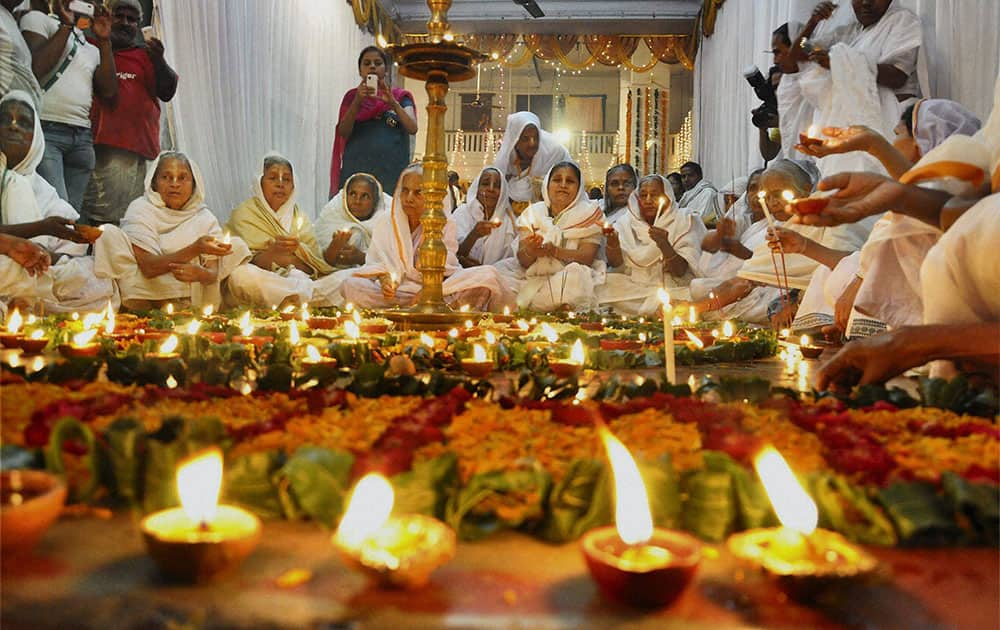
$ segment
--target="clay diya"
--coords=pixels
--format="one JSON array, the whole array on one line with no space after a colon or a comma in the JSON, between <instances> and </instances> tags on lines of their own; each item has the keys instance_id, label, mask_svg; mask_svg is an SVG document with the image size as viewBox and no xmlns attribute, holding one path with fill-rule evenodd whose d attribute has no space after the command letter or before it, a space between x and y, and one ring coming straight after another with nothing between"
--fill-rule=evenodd
<instances>
[{"instance_id":1,"label":"clay diya","mask_svg":"<svg viewBox=\"0 0 1000 630\"><path fill-rule=\"evenodd\" d=\"M361 478L353 491L344 515L332 540L334 547L346 565L365 574L383 586L409 589L422 587L429 582L432 572L455 556L456 538L454 531L444 523L431 517L417 514L391 515L395 494L388 479L374 473Z\"/></svg>"},{"instance_id":2,"label":"clay diya","mask_svg":"<svg viewBox=\"0 0 1000 630\"><path fill-rule=\"evenodd\" d=\"M600 345L601 349L611 351L615 350L632 351L636 351L642 348L642 342L634 339L600 339Z\"/></svg>"},{"instance_id":3,"label":"clay diya","mask_svg":"<svg viewBox=\"0 0 1000 630\"><path fill-rule=\"evenodd\" d=\"M388 322L381 320L363 320L359 325L359 329L361 333L373 335L378 335L386 333L389 326Z\"/></svg>"},{"instance_id":4,"label":"clay diya","mask_svg":"<svg viewBox=\"0 0 1000 630\"><path fill-rule=\"evenodd\" d=\"M514 320L514 316L510 312L510 307L504 307L503 313L499 314L493 314L492 318L495 323L508 323Z\"/></svg>"},{"instance_id":5,"label":"clay diya","mask_svg":"<svg viewBox=\"0 0 1000 630\"><path fill-rule=\"evenodd\" d=\"M222 481L223 467L221 451L213 448L190 459L177 468L177 486L182 507L165 509L145 517L139 524L148 552L163 573L170 578L185 582L204 582L234 570L257 547L261 534L261 523L256 516L238 507L217 504Z\"/></svg>"},{"instance_id":6,"label":"clay diya","mask_svg":"<svg viewBox=\"0 0 1000 630\"><path fill-rule=\"evenodd\" d=\"M803 357L814 359L819 358L824 349L823 347L812 343L812 341L808 335L802 335L800 340L799 349Z\"/></svg>"},{"instance_id":7,"label":"clay diya","mask_svg":"<svg viewBox=\"0 0 1000 630\"><path fill-rule=\"evenodd\" d=\"M90 329L77 334L73 336L71 343L59 345L58 350L65 358L94 357L100 352L101 347L100 343L94 341L98 331L97 329Z\"/></svg>"},{"instance_id":8,"label":"clay diya","mask_svg":"<svg viewBox=\"0 0 1000 630\"><path fill-rule=\"evenodd\" d=\"M337 328L340 325L341 319L337 317L317 316L311 316L306 322L310 329L325 330L329 330Z\"/></svg>"},{"instance_id":9,"label":"clay diya","mask_svg":"<svg viewBox=\"0 0 1000 630\"><path fill-rule=\"evenodd\" d=\"M49 339L44 336L44 331L40 329L36 329L29 335L23 338L18 342L25 354L38 354L48 345Z\"/></svg>"},{"instance_id":10,"label":"clay diya","mask_svg":"<svg viewBox=\"0 0 1000 630\"><path fill-rule=\"evenodd\" d=\"M47 472L31 470L11 470L0 473L0 530L4 534L0 538L0 549L4 557L21 555L30 552L48 529L58 518L66 499L67 491L65 483L57 477Z\"/></svg>"},{"instance_id":11,"label":"clay diya","mask_svg":"<svg viewBox=\"0 0 1000 630\"><path fill-rule=\"evenodd\" d=\"M470 375L477 378L482 378L489 375L493 369L493 361L488 357L485 349L479 344L474 344L473 349L473 357L464 359L461 362L463 369Z\"/></svg>"},{"instance_id":12,"label":"clay diya","mask_svg":"<svg viewBox=\"0 0 1000 630\"><path fill-rule=\"evenodd\" d=\"M0 344L7 348L17 348L22 347L18 344L23 337L21 330L23 323L23 318L16 307L11 313L6 324L6 330L0 333Z\"/></svg>"},{"instance_id":13,"label":"clay diya","mask_svg":"<svg viewBox=\"0 0 1000 630\"><path fill-rule=\"evenodd\" d=\"M302 358L302 364L304 368L335 368L338 361L334 358L322 355L318 349L312 345L305 345L305 352L306 356Z\"/></svg>"},{"instance_id":14,"label":"clay diya","mask_svg":"<svg viewBox=\"0 0 1000 630\"><path fill-rule=\"evenodd\" d=\"M811 125L805 133L799 133L799 141L801 145L809 147L822 145L824 142L823 138L818 137L819 131L818 127L815 125Z\"/></svg>"},{"instance_id":15,"label":"clay diya","mask_svg":"<svg viewBox=\"0 0 1000 630\"><path fill-rule=\"evenodd\" d=\"M560 378L577 378L582 371L585 361L585 352L581 340L577 339L572 348L570 357L566 359L557 359L549 361L549 367L556 376Z\"/></svg>"},{"instance_id":16,"label":"clay diya","mask_svg":"<svg viewBox=\"0 0 1000 630\"><path fill-rule=\"evenodd\" d=\"M654 527L645 488L635 461L626 448L605 426L601 425L599 431L610 459L615 490L615 525L590 530L581 540L581 549L589 571L602 594L613 601L640 608L661 608L669 605L677 599L694 577L701 560L701 542L686 533Z\"/></svg>"},{"instance_id":17,"label":"clay diya","mask_svg":"<svg viewBox=\"0 0 1000 630\"><path fill-rule=\"evenodd\" d=\"M818 517L817 506L798 482L787 463L773 447L767 447L756 456L754 465L782 526L749 530L731 536L726 544L731 553L744 563L777 578L779 585L792 597L799 600L808 599L819 590L839 581L865 578L875 573L879 564L872 555L852 544L838 533L816 528Z\"/></svg>"},{"instance_id":18,"label":"clay diya","mask_svg":"<svg viewBox=\"0 0 1000 630\"><path fill-rule=\"evenodd\" d=\"M174 359L179 358L180 354L176 351L179 345L179 339L176 335L170 334L163 342L155 353L148 354L147 358L165 362Z\"/></svg>"},{"instance_id":19,"label":"clay diya","mask_svg":"<svg viewBox=\"0 0 1000 630\"><path fill-rule=\"evenodd\" d=\"M579 325L581 329L589 331L602 331L605 327L604 323L600 322L581 322Z\"/></svg>"}]
</instances>

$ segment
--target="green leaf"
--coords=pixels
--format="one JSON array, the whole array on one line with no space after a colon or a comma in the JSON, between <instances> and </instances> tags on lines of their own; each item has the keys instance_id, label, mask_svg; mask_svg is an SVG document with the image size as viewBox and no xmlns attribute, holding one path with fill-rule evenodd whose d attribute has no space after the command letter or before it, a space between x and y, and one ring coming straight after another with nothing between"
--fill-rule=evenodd
<instances>
[{"instance_id":1,"label":"green leaf","mask_svg":"<svg viewBox=\"0 0 1000 630\"><path fill-rule=\"evenodd\" d=\"M104 433L105 450L110 476L110 487L117 497L132 507L138 507L142 489L140 485L146 437L146 432L142 423L133 417L116 419Z\"/></svg>"},{"instance_id":2,"label":"green leaf","mask_svg":"<svg viewBox=\"0 0 1000 630\"><path fill-rule=\"evenodd\" d=\"M714 472L726 472L732 477L733 497L737 510L739 529L745 529L758 528L778 524L777 520L765 490L756 475L751 475L750 471L724 453L715 451L705 451L702 456L706 470Z\"/></svg>"},{"instance_id":3,"label":"green leaf","mask_svg":"<svg viewBox=\"0 0 1000 630\"><path fill-rule=\"evenodd\" d=\"M224 495L228 503L233 503L251 511L263 518L281 518L283 514L282 505L277 488L272 480L275 474L286 461L283 453L276 451L261 451L238 457L227 463Z\"/></svg>"},{"instance_id":4,"label":"green leaf","mask_svg":"<svg viewBox=\"0 0 1000 630\"><path fill-rule=\"evenodd\" d=\"M941 478L942 486L954 512L961 515L968 522L975 541L995 546L1000 545L1000 487L990 483L973 483L952 472L944 472Z\"/></svg>"},{"instance_id":5,"label":"green leaf","mask_svg":"<svg viewBox=\"0 0 1000 630\"><path fill-rule=\"evenodd\" d=\"M638 460L637 464L645 486L654 523L659 526L673 529L679 526L682 512L681 495L677 476L673 469L671 456L668 452L655 461Z\"/></svg>"},{"instance_id":6,"label":"green leaf","mask_svg":"<svg viewBox=\"0 0 1000 630\"><path fill-rule=\"evenodd\" d=\"M433 459L414 464L411 470L394 476L391 481L395 494L394 512L401 514L416 513L442 518L448 497L456 490L458 473L457 468L457 456L453 453L445 453Z\"/></svg>"},{"instance_id":7,"label":"green leaf","mask_svg":"<svg viewBox=\"0 0 1000 630\"><path fill-rule=\"evenodd\" d=\"M350 472L354 462L353 455L316 446L303 446L298 449L281 468L276 475L287 518L307 516L332 529L344 510L350 479Z\"/></svg>"},{"instance_id":8,"label":"green leaf","mask_svg":"<svg viewBox=\"0 0 1000 630\"><path fill-rule=\"evenodd\" d=\"M538 468L528 470L494 471L475 475L468 484L452 497L446 509L446 520L456 531L462 540L473 540L482 538L502 529L510 529L526 526L543 518L544 508L552 480L546 471Z\"/></svg>"},{"instance_id":9,"label":"green leaf","mask_svg":"<svg viewBox=\"0 0 1000 630\"><path fill-rule=\"evenodd\" d=\"M588 530L613 522L613 512L611 478L606 464L603 460L583 459L575 459L570 464L563 479L553 487L549 497L545 520L538 531L538 536L547 541L557 543L575 540Z\"/></svg>"},{"instance_id":10,"label":"green leaf","mask_svg":"<svg viewBox=\"0 0 1000 630\"><path fill-rule=\"evenodd\" d=\"M70 499L74 502L85 502L93 496L100 484L100 471L99 458L93 433L89 428L74 418L66 417L59 421L52 430L49 441L44 451L46 467L50 472L65 478L66 472L63 457L63 445L66 440L77 439L81 441L88 451L82 456L85 462L86 478L82 479L75 478L66 480L70 491Z\"/></svg>"},{"instance_id":11,"label":"green leaf","mask_svg":"<svg viewBox=\"0 0 1000 630\"><path fill-rule=\"evenodd\" d=\"M820 526L839 532L852 541L863 544L885 546L894 546L897 541L896 534L892 524L879 507L869 500L863 489L856 488L841 476L827 473L816 473L809 479L809 488L818 508Z\"/></svg>"},{"instance_id":12,"label":"green leaf","mask_svg":"<svg viewBox=\"0 0 1000 630\"><path fill-rule=\"evenodd\" d=\"M935 488L929 484L918 482L897 483L881 490L878 495L879 502L884 506L898 533L901 544L909 546L947 546L959 543L963 537L963 532L955 522L944 498L938 495Z\"/></svg>"},{"instance_id":13,"label":"green leaf","mask_svg":"<svg viewBox=\"0 0 1000 630\"><path fill-rule=\"evenodd\" d=\"M734 500L732 477L726 472L695 471L686 477L684 485L687 495L683 508L682 522L686 530L707 541L720 542L735 528L737 512Z\"/></svg>"}]
</instances>

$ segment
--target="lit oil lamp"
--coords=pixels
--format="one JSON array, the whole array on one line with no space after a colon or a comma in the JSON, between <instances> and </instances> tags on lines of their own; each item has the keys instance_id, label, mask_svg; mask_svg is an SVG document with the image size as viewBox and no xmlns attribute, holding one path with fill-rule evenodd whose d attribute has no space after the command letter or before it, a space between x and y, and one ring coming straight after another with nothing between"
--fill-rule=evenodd
<instances>
[{"instance_id":1,"label":"lit oil lamp","mask_svg":"<svg viewBox=\"0 0 1000 630\"><path fill-rule=\"evenodd\" d=\"M487 330L485 333L484 338L486 342L490 347L496 344L497 340L495 333L493 331Z\"/></svg>"},{"instance_id":2,"label":"lit oil lamp","mask_svg":"<svg viewBox=\"0 0 1000 630\"><path fill-rule=\"evenodd\" d=\"M735 334L735 329L733 324L731 321L727 321L723 324L721 337L724 339L728 339L732 338Z\"/></svg>"},{"instance_id":3,"label":"lit oil lamp","mask_svg":"<svg viewBox=\"0 0 1000 630\"><path fill-rule=\"evenodd\" d=\"M556 376L560 378L577 378L582 371L586 358L581 339L577 339L573 345L568 359L549 360L549 367Z\"/></svg>"},{"instance_id":4,"label":"lit oil lamp","mask_svg":"<svg viewBox=\"0 0 1000 630\"><path fill-rule=\"evenodd\" d=\"M494 322L499 323L508 323L512 321L513 317L511 314L509 306L505 306L503 310L502 314L494 314L492 317Z\"/></svg>"},{"instance_id":5,"label":"lit oil lamp","mask_svg":"<svg viewBox=\"0 0 1000 630\"><path fill-rule=\"evenodd\" d=\"M359 328L362 333L373 335L379 335L384 334L387 332L389 325L389 321L379 318L365 319L360 323Z\"/></svg>"},{"instance_id":6,"label":"lit oil lamp","mask_svg":"<svg viewBox=\"0 0 1000 630\"><path fill-rule=\"evenodd\" d=\"M656 608L666 606L674 602L694 576L701 559L701 543L688 534L654 527L646 490L634 460L624 445L602 425L599 431L610 460L615 490L615 525L590 530L580 542L587 566L600 591L609 599L637 607Z\"/></svg>"},{"instance_id":7,"label":"lit oil lamp","mask_svg":"<svg viewBox=\"0 0 1000 630\"><path fill-rule=\"evenodd\" d=\"M332 542L345 564L363 572L385 586L401 588L418 588L427 584L433 571L453 557L456 549L456 536L451 528L434 518L417 514L391 515L394 499L394 492L388 480L377 474L368 474L357 483Z\"/></svg>"},{"instance_id":8,"label":"lit oil lamp","mask_svg":"<svg viewBox=\"0 0 1000 630\"><path fill-rule=\"evenodd\" d=\"M322 355L316 347L310 344L305 346L305 355L302 360L303 366L309 368L332 368L337 366L337 359Z\"/></svg>"},{"instance_id":9,"label":"lit oil lamp","mask_svg":"<svg viewBox=\"0 0 1000 630\"><path fill-rule=\"evenodd\" d=\"M820 136L820 128L814 124L807 129L806 133L799 133L799 142L804 146L817 146L822 145L824 141Z\"/></svg>"},{"instance_id":10,"label":"lit oil lamp","mask_svg":"<svg viewBox=\"0 0 1000 630\"><path fill-rule=\"evenodd\" d=\"M288 321L300 318L300 312L297 312L295 304L290 304L284 307L279 314L280 319L284 321Z\"/></svg>"},{"instance_id":11,"label":"lit oil lamp","mask_svg":"<svg viewBox=\"0 0 1000 630\"><path fill-rule=\"evenodd\" d=\"M98 332L97 328L93 328L74 335L69 344L60 344L59 349L60 353L67 358L96 356L100 350L100 344L94 340Z\"/></svg>"},{"instance_id":12,"label":"lit oil lamp","mask_svg":"<svg viewBox=\"0 0 1000 630\"><path fill-rule=\"evenodd\" d=\"M308 325L311 329L322 330L331 330L337 328L340 324L341 321L339 317L309 315L306 319Z\"/></svg>"},{"instance_id":13,"label":"lit oil lamp","mask_svg":"<svg viewBox=\"0 0 1000 630\"><path fill-rule=\"evenodd\" d=\"M799 350L804 357L812 359L818 358L823 353L823 348L824 347L812 344L811 338L807 335L802 335L800 339Z\"/></svg>"},{"instance_id":14,"label":"lit oil lamp","mask_svg":"<svg viewBox=\"0 0 1000 630\"><path fill-rule=\"evenodd\" d=\"M545 338L548 343L553 344L557 343L559 339L559 335L557 331L549 324L547 322L543 322L540 327L542 336Z\"/></svg>"},{"instance_id":15,"label":"lit oil lamp","mask_svg":"<svg viewBox=\"0 0 1000 630\"><path fill-rule=\"evenodd\" d=\"M13 348L20 347L19 342L23 335L21 328L23 324L23 318L20 313L19 309L15 308L8 317L6 325L6 331L0 335L0 343L7 348Z\"/></svg>"},{"instance_id":16,"label":"lit oil lamp","mask_svg":"<svg viewBox=\"0 0 1000 630\"><path fill-rule=\"evenodd\" d=\"M838 533L817 528L818 508L799 483L784 458L772 447L766 447L755 458L754 465L782 527L756 529L732 535L727 542L727 547L737 558L778 578L781 586L795 598L807 598L819 588L836 581L859 578L873 573L878 565L877 560L865 551L853 545Z\"/></svg>"},{"instance_id":17,"label":"lit oil lamp","mask_svg":"<svg viewBox=\"0 0 1000 630\"><path fill-rule=\"evenodd\" d=\"M0 529L4 533L0 540L0 552L4 559L29 553L52 524L58 519L67 495L67 488L64 482L54 475L42 471L28 470L5 470L0 477Z\"/></svg>"},{"instance_id":18,"label":"lit oil lamp","mask_svg":"<svg viewBox=\"0 0 1000 630\"><path fill-rule=\"evenodd\" d=\"M185 462L177 469L177 489L182 507L165 509L145 517L140 526L148 551L163 573L172 578L187 582L202 582L235 569L258 544L261 534L261 523L256 516L238 507L218 504L223 474L222 452L214 448Z\"/></svg>"},{"instance_id":19,"label":"lit oil lamp","mask_svg":"<svg viewBox=\"0 0 1000 630\"><path fill-rule=\"evenodd\" d=\"M296 323L293 322L289 324L289 341L290 345L294 348L299 345L301 341L301 337Z\"/></svg>"},{"instance_id":20,"label":"lit oil lamp","mask_svg":"<svg viewBox=\"0 0 1000 630\"><path fill-rule=\"evenodd\" d=\"M706 345L700 336L696 335L689 330L685 329L684 332L688 340L686 344L690 350L699 350L704 349Z\"/></svg>"},{"instance_id":21,"label":"lit oil lamp","mask_svg":"<svg viewBox=\"0 0 1000 630\"><path fill-rule=\"evenodd\" d=\"M490 374L493 368L493 362L488 356L486 351L483 346L477 343L473 347L473 357L464 359L461 362L463 369L473 377L482 378Z\"/></svg>"},{"instance_id":22,"label":"lit oil lamp","mask_svg":"<svg viewBox=\"0 0 1000 630\"><path fill-rule=\"evenodd\" d=\"M269 336L262 336L254 335L255 328L251 322L251 314L247 310L238 321L241 334L233 337L232 342L245 345L253 345L258 349L262 348L265 344L273 341L273 337Z\"/></svg>"},{"instance_id":23,"label":"lit oil lamp","mask_svg":"<svg viewBox=\"0 0 1000 630\"><path fill-rule=\"evenodd\" d=\"M162 361L166 361L178 358L180 356L177 350L179 343L179 339L176 335L172 334L165 339L156 352L148 355L151 358Z\"/></svg>"},{"instance_id":24,"label":"lit oil lamp","mask_svg":"<svg viewBox=\"0 0 1000 630\"><path fill-rule=\"evenodd\" d=\"M790 207L792 212L799 215L807 215L820 214L829 205L831 196L837 191L818 191L807 197L796 199L791 192L786 190L783 194L783 198Z\"/></svg>"},{"instance_id":25,"label":"lit oil lamp","mask_svg":"<svg viewBox=\"0 0 1000 630\"><path fill-rule=\"evenodd\" d=\"M42 351L48 345L49 340L45 335L45 331L41 329L35 329L27 336L20 339L19 344L25 354L36 354Z\"/></svg>"}]
</instances>

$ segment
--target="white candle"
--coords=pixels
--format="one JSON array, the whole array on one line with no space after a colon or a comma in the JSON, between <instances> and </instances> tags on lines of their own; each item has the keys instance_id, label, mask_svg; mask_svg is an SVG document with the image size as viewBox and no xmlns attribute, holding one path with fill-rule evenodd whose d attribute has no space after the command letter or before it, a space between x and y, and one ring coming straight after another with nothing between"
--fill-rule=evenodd
<instances>
[{"instance_id":1,"label":"white candle","mask_svg":"<svg viewBox=\"0 0 1000 630\"><path fill-rule=\"evenodd\" d=\"M665 375L667 382L672 384L676 382L676 372L674 350L674 344L673 323L671 315L670 298L668 292L661 287L658 291L658 295L662 305L662 311L664 335Z\"/></svg>"}]
</instances>

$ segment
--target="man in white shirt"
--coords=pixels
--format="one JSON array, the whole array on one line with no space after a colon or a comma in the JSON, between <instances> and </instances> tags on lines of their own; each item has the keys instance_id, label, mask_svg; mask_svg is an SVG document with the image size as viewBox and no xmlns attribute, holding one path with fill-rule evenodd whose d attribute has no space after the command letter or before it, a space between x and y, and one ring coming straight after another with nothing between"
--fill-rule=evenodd
<instances>
[{"instance_id":1,"label":"man in white shirt","mask_svg":"<svg viewBox=\"0 0 1000 630\"><path fill-rule=\"evenodd\" d=\"M22 17L20 24L22 33L32 53L32 69L44 91L40 116L46 141L44 157L37 170L56 190L60 196L80 212L83 197L95 163L90 117L91 106L94 96L107 100L113 99L117 93L117 80L110 37L111 20L105 8L96 5L92 29L98 45L88 42L80 29L75 26L77 17L67 9L70 0L56 0L53 4L58 17L49 16L39 11L31 11Z\"/></svg>"},{"instance_id":2,"label":"man in white shirt","mask_svg":"<svg viewBox=\"0 0 1000 630\"><path fill-rule=\"evenodd\" d=\"M703 179L702 167L696 162L688 162L681 166L680 173L683 181L685 192L679 203L682 208L686 208L691 214L699 216L706 226L713 227L720 216L720 211L718 197L718 190L709 182Z\"/></svg>"}]
</instances>

